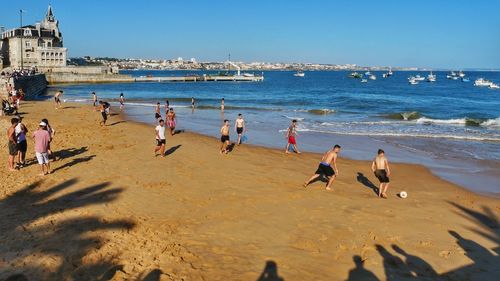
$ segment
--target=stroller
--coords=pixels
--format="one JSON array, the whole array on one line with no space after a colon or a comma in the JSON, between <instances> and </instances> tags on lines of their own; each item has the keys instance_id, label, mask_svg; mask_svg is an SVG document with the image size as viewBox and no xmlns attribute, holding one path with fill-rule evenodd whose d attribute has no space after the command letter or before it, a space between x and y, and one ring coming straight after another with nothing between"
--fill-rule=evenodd
<instances>
[{"instance_id":1,"label":"stroller","mask_svg":"<svg viewBox=\"0 0 500 281\"><path fill-rule=\"evenodd\" d=\"M12 115L16 112L16 108L11 105L7 100L2 100L2 111L4 115Z\"/></svg>"}]
</instances>

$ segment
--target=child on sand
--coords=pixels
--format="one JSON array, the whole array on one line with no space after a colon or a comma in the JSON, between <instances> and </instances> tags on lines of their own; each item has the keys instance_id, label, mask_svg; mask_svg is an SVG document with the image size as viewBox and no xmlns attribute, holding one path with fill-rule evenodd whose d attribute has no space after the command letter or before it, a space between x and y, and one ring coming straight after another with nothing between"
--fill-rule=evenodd
<instances>
[{"instance_id":1,"label":"child on sand","mask_svg":"<svg viewBox=\"0 0 500 281\"><path fill-rule=\"evenodd\" d=\"M58 109L61 107L61 101L60 99L63 93L63 91L57 91L54 97L55 104L55 108Z\"/></svg>"},{"instance_id":2,"label":"child on sand","mask_svg":"<svg viewBox=\"0 0 500 281\"><path fill-rule=\"evenodd\" d=\"M380 149L379 148L378 153L378 154L373 161L372 164L371 168L375 175L378 179L380 183L378 195L383 198L387 199L387 195L386 192L389 186L389 177L391 173L390 170L388 161L386 157L385 158L385 154L384 150Z\"/></svg>"},{"instance_id":3,"label":"child on sand","mask_svg":"<svg viewBox=\"0 0 500 281\"><path fill-rule=\"evenodd\" d=\"M39 128L33 133L33 137L35 141L35 151L36 157L41 169L41 175L51 174L49 160L48 149L50 138L49 132L47 130L47 124L43 121L39 124Z\"/></svg>"},{"instance_id":4,"label":"child on sand","mask_svg":"<svg viewBox=\"0 0 500 281\"><path fill-rule=\"evenodd\" d=\"M97 96L95 92L92 92L92 96L93 104L94 111L98 110L97 109Z\"/></svg>"},{"instance_id":5,"label":"child on sand","mask_svg":"<svg viewBox=\"0 0 500 281\"><path fill-rule=\"evenodd\" d=\"M99 101L99 109L101 113L102 119L100 122L101 127L106 125L107 117L107 109L105 103L103 101Z\"/></svg>"},{"instance_id":6,"label":"child on sand","mask_svg":"<svg viewBox=\"0 0 500 281\"><path fill-rule=\"evenodd\" d=\"M287 136L288 142L286 146L285 153L287 153L288 155L289 151L290 145L292 145L294 149L294 150L297 154L301 154L301 153L298 149L295 138L297 134L296 129L297 124L297 120L293 119L292 122L291 126L288 128L286 138Z\"/></svg>"},{"instance_id":7,"label":"child on sand","mask_svg":"<svg viewBox=\"0 0 500 281\"><path fill-rule=\"evenodd\" d=\"M338 175L339 174L336 162L339 151L340 152L341 148L337 143L333 148L326 152L323 156L315 174L307 181L304 183L304 187L306 187L312 182L321 176L327 177L328 181L326 187L328 191L332 190L331 186ZM333 164L333 169L332 167Z\"/></svg>"},{"instance_id":8,"label":"child on sand","mask_svg":"<svg viewBox=\"0 0 500 281\"><path fill-rule=\"evenodd\" d=\"M220 153L223 154L227 154L228 152L228 147L230 143L230 138L229 136L230 124L228 119L224 120L224 124L221 128L220 130L221 136L221 146Z\"/></svg>"},{"instance_id":9,"label":"child on sand","mask_svg":"<svg viewBox=\"0 0 500 281\"><path fill-rule=\"evenodd\" d=\"M156 135L156 139L157 143L156 147L154 151L156 156L158 155L157 152L160 151L160 153L161 157L165 157L165 147L166 143L165 132L164 120L162 119L159 120L159 125L157 125L155 129Z\"/></svg>"}]
</instances>

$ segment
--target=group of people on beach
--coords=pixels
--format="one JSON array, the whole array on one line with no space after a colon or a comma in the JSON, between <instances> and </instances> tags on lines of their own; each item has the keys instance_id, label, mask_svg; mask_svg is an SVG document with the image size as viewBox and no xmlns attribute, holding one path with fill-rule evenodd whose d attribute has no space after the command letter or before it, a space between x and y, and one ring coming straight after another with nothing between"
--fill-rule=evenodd
<instances>
[{"instance_id":1,"label":"group of people on beach","mask_svg":"<svg viewBox=\"0 0 500 281\"><path fill-rule=\"evenodd\" d=\"M22 122L22 117L18 115L11 119L11 126L7 129L8 149L9 153L8 162L8 167L10 171L16 171L27 166L26 159L26 155L28 148L27 138L28 130L26 126ZM51 143L55 135L55 131L47 119L42 119L38 125L37 130L32 134L32 138L34 141L34 146L35 156L40 167L41 171L40 175L51 174L50 165L50 160L51 156L55 161L55 156L52 152L51 147Z\"/></svg>"}]
</instances>

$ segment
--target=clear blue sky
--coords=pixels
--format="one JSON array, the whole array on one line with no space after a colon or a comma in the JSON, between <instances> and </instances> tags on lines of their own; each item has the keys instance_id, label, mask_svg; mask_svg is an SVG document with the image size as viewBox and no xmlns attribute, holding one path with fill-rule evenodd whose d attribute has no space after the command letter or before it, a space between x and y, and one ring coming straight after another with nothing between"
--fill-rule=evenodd
<instances>
[{"instance_id":1,"label":"clear blue sky","mask_svg":"<svg viewBox=\"0 0 500 281\"><path fill-rule=\"evenodd\" d=\"M379 1L373 0L335 1L251 0L247 1L225 0L164 0L133 1L129 0L51 0L55 15L61 21L60 25L70 56L97 56L159 58L194 57L201 61L226 59L229 52L234 60L249 61L342 63L354 63L360 65L378 65L465 68L500 68L500 0L423 0L417 1L395 0ZM11 28L19 25L19 9L27 10L24 23L33 23L43 18L49 1L39 0L3 1L0 8L0 26Z\"/></svg>"}]
</instances>

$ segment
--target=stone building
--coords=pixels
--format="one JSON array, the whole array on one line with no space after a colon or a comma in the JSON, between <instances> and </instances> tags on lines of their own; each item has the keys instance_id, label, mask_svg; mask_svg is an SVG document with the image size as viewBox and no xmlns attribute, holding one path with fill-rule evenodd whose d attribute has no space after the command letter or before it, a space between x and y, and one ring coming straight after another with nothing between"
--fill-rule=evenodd
<instances>
[{"instance_id":1,"label":"stone building","mask_svg":"<svg viewBox=\"0 0 500 281\"><path fill-rule=\"evenodd\" d=\"M49 68L54 67L62 67L66 66L67 54L67 49L63 45L63 38L59 28L59 22L55 17L51 6L49 5L45 18L40 22L35 24L12 29L2 32L0 39L0 61L3 65L0 64L0 68L5 67L18 68L45 67Z\"/></svg>"}]
</instances>

